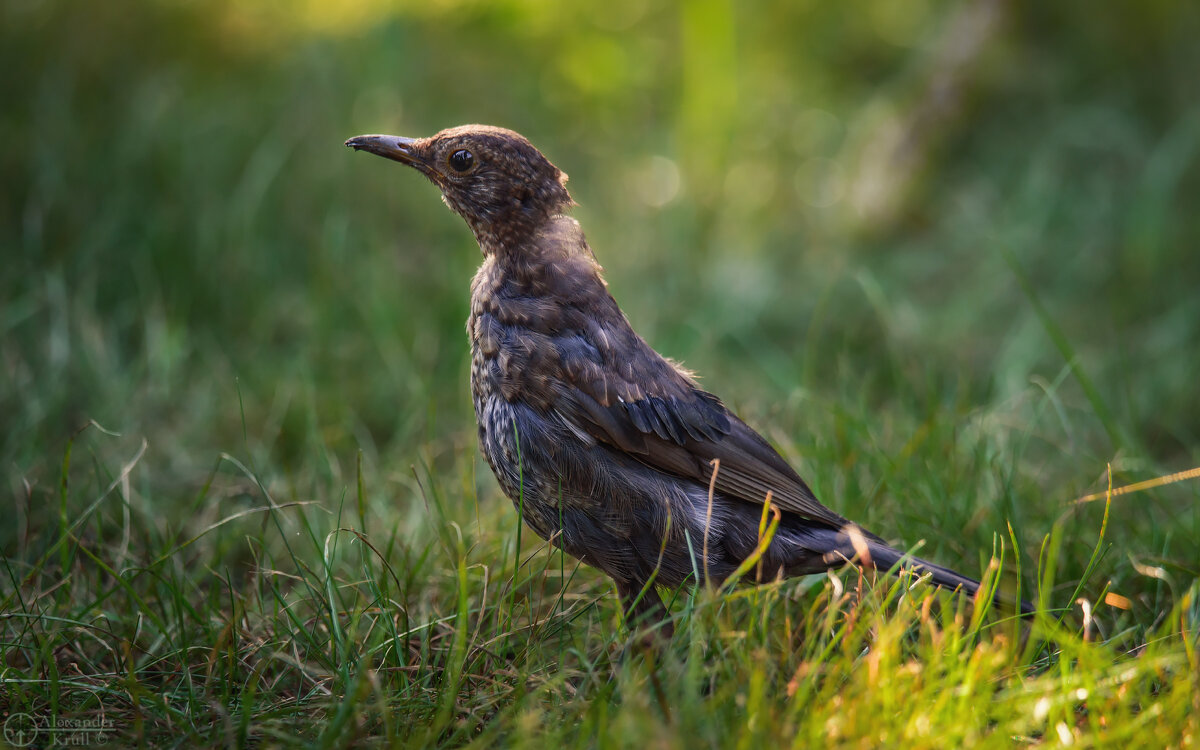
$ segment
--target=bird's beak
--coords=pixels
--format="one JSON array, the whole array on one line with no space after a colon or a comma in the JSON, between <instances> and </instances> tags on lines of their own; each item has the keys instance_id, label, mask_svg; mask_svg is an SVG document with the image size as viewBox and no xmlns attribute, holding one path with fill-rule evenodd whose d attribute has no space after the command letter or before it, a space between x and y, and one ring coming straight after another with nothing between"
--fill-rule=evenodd
<instances>
[{"instance_id":1,"label":"bird's beak","mask_svg":"<svg viewBox=\"0 0 1200 750\"><path fill-rule=\"evenodd\" d=\"M413 146L418 139L387 135L370 134L353 137L345 141L345 145L356 150L362 150L415 167L423 166L422 162Z\"/></svg>"}]
</instances>

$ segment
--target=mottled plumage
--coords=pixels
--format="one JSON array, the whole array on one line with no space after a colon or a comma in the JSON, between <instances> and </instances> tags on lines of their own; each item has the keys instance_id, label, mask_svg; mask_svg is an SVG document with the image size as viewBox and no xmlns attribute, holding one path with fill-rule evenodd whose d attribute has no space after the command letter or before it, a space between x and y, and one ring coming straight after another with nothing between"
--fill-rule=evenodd
<instances>
[{"instance_id":1,"label":"mottled plumage","mask_svg":"<svg viewBox=\"0 0 1200 750\"><path fill-rule=\"evenodd\" d=\"M524 520L537 534L612 577L628 607L649 581L674 587L696 576L717 583L728 577L755 549L766 496L782 512L778 532L761 560L763 578L819 572L854 560L887 571L903 554L821 504L803 480L765 440L695 382L689 373L653 350L633 329L610 294L578 222L565 214L574 203L565 187L566 177L521 135L498 128L470 124L423 139L360 135L346 144L408 164L439 185L448 206L468 222L485 257L472 283L468 331L472 353L471 381L481 449L506 495L523 507ZM978 582L924 560L908 558L905 566L930 575L934 584L975 593ZM664 606L651 586L634 611L661 616ZM715 489L710 515L709 482Z\"/></svg>"}]
</instances>

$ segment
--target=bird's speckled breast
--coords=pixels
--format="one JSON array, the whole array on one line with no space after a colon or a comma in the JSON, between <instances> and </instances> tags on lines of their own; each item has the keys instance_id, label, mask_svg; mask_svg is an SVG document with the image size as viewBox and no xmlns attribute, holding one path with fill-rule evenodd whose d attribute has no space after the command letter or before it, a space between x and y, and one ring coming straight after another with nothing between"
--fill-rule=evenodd
<instances>
[{"instance_id":1,"label":"bird's speckled breast","mask_svg":"<svg viewBox=\"0 0 1200 750\"><path fill-rule=\"evenodd\" d=\"M501 383L507 374L501 368L500 353L501 337L491 334L487 301L494 295L499 279L494 265L489 258L479 270L472 284L471 310L467 325L472 357L470 382L481 450L500 483L506 495L513 497L522 491L518 458L519 450L516 434L515 416L511 405L506 401L501 392Z\"/></svg>"},{"instance_id":2,"label":"bird's speckled breast","mask_svg":"<svg viewBox=\"0 0 1200 750\"><path fill-rule=\"evenodd\" d=\"M524 354L513 333L497 321L496 299L505 281L493 259L487 258L472 282L471 311L467 325L472 357L471 386L480 448L503 491L523 513L525 521L543 538L548 538L557 526L557 508L543 486L545 477L557 475L555 467L541 465L546 457L542 452L530 449L531 432L537 432L539 441L546 439L544 423L530 425L531 419L538 419L532 406L517 397L522 390L516 381L524 372L520 359Z\"/></svg>"}]
</instances>

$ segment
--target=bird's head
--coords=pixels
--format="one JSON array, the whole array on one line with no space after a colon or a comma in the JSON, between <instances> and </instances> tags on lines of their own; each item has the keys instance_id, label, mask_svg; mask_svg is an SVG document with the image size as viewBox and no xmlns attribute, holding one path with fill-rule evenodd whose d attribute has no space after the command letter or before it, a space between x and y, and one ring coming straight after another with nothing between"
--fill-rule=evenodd
<instances>
[{"instance_id":1,"label":"bird's head","mask_svg":"<svg viewBox=\"0 0 1200 750\"><path fill-rule=\"evenodd\" d=\"M364 135L351 138L344 145L403 163L421 172L442 190L444 202L470 224L485 252L494 244L536 229L548 217L564 211L574 204L565 186L567 175L557 168L524 137L510 130L484 125L467 125L444 130L428 138L410 138L386 135Z\"/></svg>"}]
</instances>

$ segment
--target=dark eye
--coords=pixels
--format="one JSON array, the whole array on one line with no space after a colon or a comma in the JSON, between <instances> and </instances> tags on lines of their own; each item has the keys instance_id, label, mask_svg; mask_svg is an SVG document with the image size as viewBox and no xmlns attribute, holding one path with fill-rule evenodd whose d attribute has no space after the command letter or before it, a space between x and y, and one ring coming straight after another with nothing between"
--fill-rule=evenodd
<instances>
[{"instance_id":1,"label":"dark eye","mask_svg":"<svg viewBox=\"0 0 1200 750\"><path fill-rule=\"evenodd\" d=\"M469 170L472 166L474 162L474 158L471 152L463 148L452 153L448 160L450 166L456 171L461 173Z\"/></svg>"}]
</instances>

